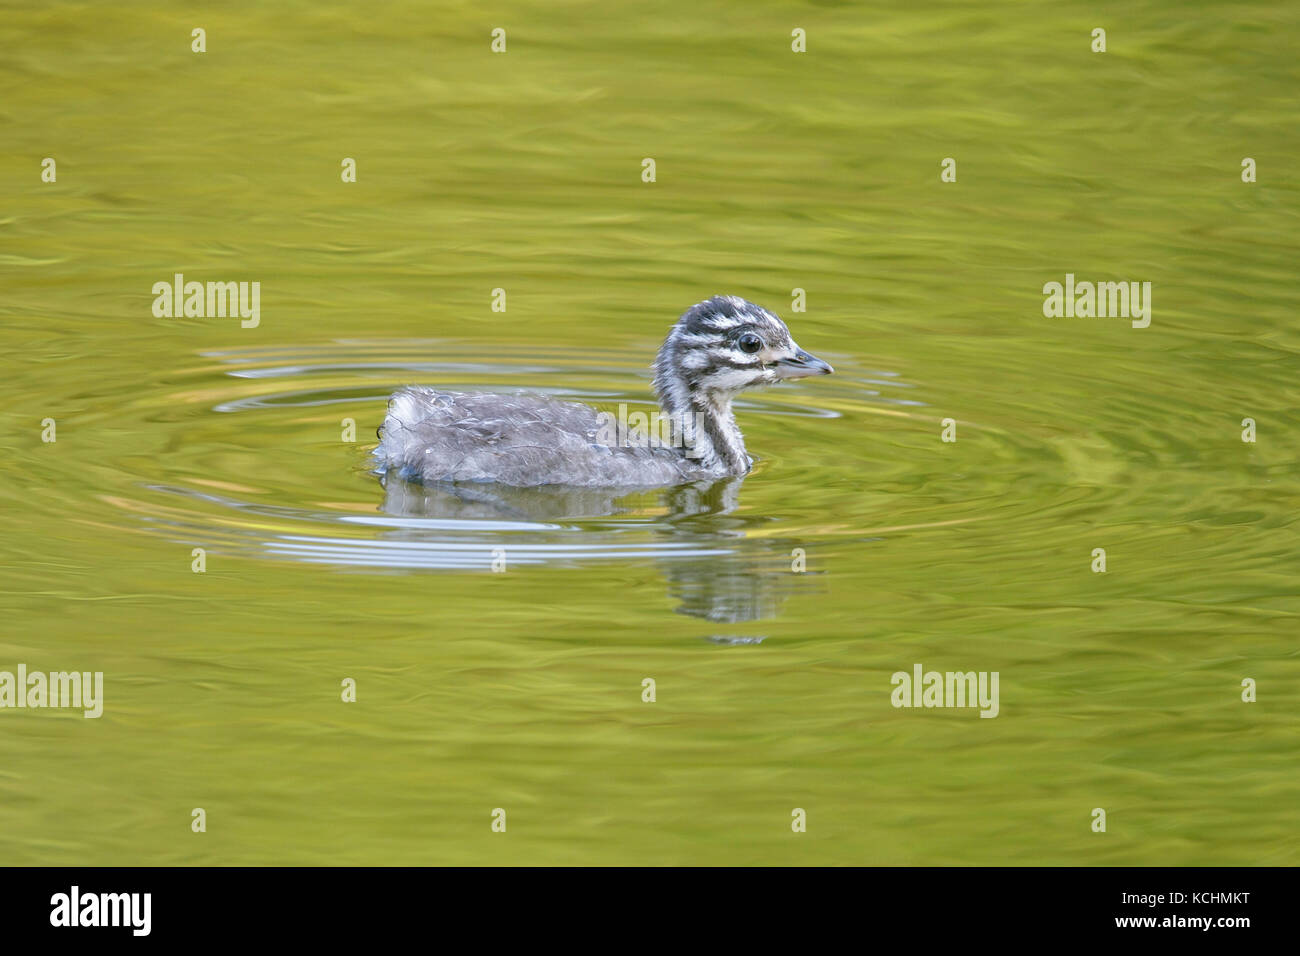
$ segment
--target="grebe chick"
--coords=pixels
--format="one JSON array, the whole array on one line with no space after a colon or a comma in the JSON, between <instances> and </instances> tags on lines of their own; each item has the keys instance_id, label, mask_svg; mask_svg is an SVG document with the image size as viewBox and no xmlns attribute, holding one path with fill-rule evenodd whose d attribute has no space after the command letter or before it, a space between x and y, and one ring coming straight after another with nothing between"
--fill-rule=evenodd
<instances>
[{"instance_id":1,"label":"grebe chick","mask_svg":"<svg viewBox=\"0 0 1300 956\"><path fill-rule=\"evenodd\" d=\"M731 408L734 395L747 388L833 372L831 366L799 348L778 316L737 296L716 296L689 308L673 325L655 360L653 386L669 428L650 430L671 436L669 441L643 434L614 437L610 416L583 405L522 394L455 393L424 386L406 386L392 395L375 453L378 469L415 482L491 482L520 487L548 485L649 488L743 476L752 465Z\"/></svg>"}]
</instances>

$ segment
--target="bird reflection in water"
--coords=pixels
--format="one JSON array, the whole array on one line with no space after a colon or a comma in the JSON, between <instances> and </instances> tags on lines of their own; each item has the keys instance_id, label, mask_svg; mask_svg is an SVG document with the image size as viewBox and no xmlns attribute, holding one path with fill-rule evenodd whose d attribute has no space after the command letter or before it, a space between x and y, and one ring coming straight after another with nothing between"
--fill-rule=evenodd
<instances>
[{"instance_id":1,"label":"bird reflection in water","mask_svg":"<svg viewBox=\"0 0 1300 956\"><path fill-rule=\"evenodd\" d=\"M510 530L547 524L552 529L590 529L600 540L602 531L641 532L647 542L645 552L658 565L667 580L669 594L678 602L677 612L716 623L737 623L775 618L788 596L811 585L808 575L792 571L792 554L799 541L750 534L771 521L767 517L738 514L742 477L652 490L605 489L561 486L514 487L490 483L411 484L390 475L385 480L384 512L397 517L482 523L484 531L495 521L502 529L499 546L511 550ZM714 634L709 640L726 644L758 643L762 637ZM408 526L388 533L418 540L428 533ZM594 540L589 557L598 557L601 545ZM645 516L643 521L628 524L628 515ZM616 523L599 521L612 515L625 519ZM627 553L625 538L619 550Z\"/></svg>"}]
</instances>

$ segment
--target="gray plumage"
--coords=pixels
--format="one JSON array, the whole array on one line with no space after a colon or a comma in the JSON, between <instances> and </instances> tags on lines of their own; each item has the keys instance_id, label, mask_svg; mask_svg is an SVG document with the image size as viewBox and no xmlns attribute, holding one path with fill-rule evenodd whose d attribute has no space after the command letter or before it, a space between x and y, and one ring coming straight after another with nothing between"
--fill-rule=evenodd
<instances>
[{"instance_id":1,"label":"gray plumage","mask_svg":"<svg viewBox=\"0 0 1300 956\"><path fill-rule=\"evenodd\" d=\"M672 327L656 358L654 386L665 423L647 433L621 428L612 415L581 405L528 394L455 393L424 386L407 386L393 394L375 452L379 469L416 482L490 482L519 487L550 485L641 488L661 487L745 475L752 463L731 410L732 397L742 389L832 371L829 365L797 348L783 322L770 312L735 296L716 296L687 310Z\"/></svg>"}]
</instances>

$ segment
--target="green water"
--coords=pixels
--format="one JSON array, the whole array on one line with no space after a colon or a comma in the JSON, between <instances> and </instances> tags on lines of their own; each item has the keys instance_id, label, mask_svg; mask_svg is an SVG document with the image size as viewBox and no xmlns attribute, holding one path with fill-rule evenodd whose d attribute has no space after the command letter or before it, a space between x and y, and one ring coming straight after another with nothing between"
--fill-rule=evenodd
<instances>
[{"instance_id":1,"label":"green water","mask_svg":"<svg viewBox=\"0 0 1300 956\"><path fill-rule=\"evenodd\" d=\"M105 713L0 709L0 859L7 863L1284 864L1298 863L1297 472L1297 7L1280 4L644 4L368 5L305 3L228 4L193 15L181 5L4 4L0 22L0 241L2 669L103 671ZM367 473L366 453L392 387L416 380L463 388L531 388L604 406L647 402L649 358L678 313L713 292L739 293L784 315L802 346L836 364L836 376L751 396L738 412L758 468L740 487L693 504L651 493L620 503L440 509ZM891 707L890 674L924 668L1000 673L1000 715ZM1152 283L1152 321L1044 317L1042 286L1066 277ZM152 286L180 271L189 279L261 282L261 320L154 317ZM1258 183L1241 182L1242 157L1258 162ZM192 28L207 29L207 52L190 52ZM1107 53L1089 50L1096 26L1108 29ZM357 160L357 183L341 182L342 158ZM943 158L957 159L957 182L940 182ZM488 48L496 26L507 29L507 53ZM807 30L807 53L790 51L793 28ZM57 182L41 182L42 158L57 160Z\"/></svg>"}]
</instances>

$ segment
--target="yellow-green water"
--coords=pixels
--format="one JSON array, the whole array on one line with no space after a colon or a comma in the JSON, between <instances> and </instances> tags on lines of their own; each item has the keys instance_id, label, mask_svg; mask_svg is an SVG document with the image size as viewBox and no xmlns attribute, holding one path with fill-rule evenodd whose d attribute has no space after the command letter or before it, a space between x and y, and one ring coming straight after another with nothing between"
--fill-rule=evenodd
<instances>
[{"instance_id":1,"label":"yellow-green water","mask_svg":"<svg viewBox=\"0 0 1300 956\"><path fill-rule=\"evenodd\" d=\"M0 669L104 671L105 715L0 709L0 859L7 863L1295 864L1300 823L1297 502L1297 8L1278 3L946 4L301 4L228 4L194 13L181 4L6 4L0 17L0 412L4 441ZM608 407L647 399L647 363L675 315L713 292L738 293L775 309L837 376L751 397L738 416L759 464L734 504L690 510L646 494L612 514L434 512L390 497L366 469L367 446L392 387L416 380L466 388L538 388ZM892 708L890 674L926 669L999 671L1001 714ZM180 272L190 279L261 282L261 321L153 317L151 286ZM1044 318L1042 286L1065 277L1152 282L1153 320ZM1092 28L1107 28L1107 53L1090 51ZM1258 162L1258 183L1241 182L1242 157ZM490 52L492 28L507 30L507 53ZM207 30L207 52L190 52L192 28ZM341 182L342 158L357 160L358 182ZM943 158L957 159L957 182L940 182ZM342 679L356 679L358 702L340 701ZM790 311L793 288L807 290L807 313ZM807 53L791 52L792 29L807 30ZM41 182L42 158L57 160L57 182ZM957 421L957 442L940 441L942 418ZM1241 701L1243 678L1258 681L1258 702ZM807 811L807 833L791 832L792 809Z\"/></svg>"}]
</instances>

